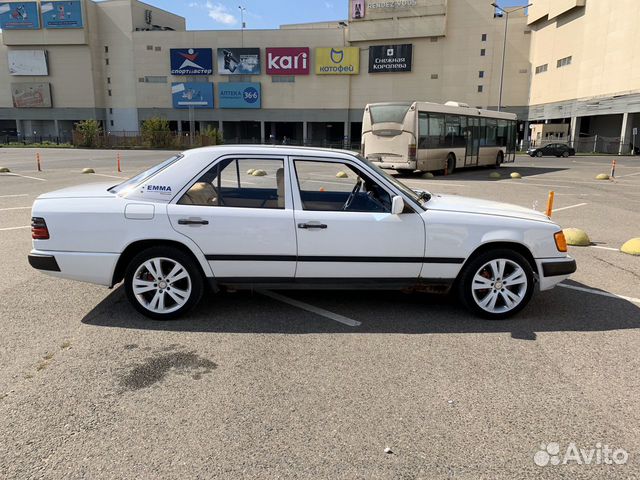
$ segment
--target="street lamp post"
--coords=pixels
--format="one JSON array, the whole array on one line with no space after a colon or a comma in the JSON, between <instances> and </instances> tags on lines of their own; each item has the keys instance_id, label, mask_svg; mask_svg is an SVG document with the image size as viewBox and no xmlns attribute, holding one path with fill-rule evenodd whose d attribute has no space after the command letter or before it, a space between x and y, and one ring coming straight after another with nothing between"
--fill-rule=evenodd
<instances>
[{"instance_id":1,"label":"street lamp post","mask_svg":"<svg viewBox=\"0 0 640 480\"><path fill-rule=\"evenodd\" d=\"M245 11L246 13L246 8L242 6L238 6L239 9L241 14L241 46L244 47L244 31L245 27L244 16Z\"/></svg>"},{"instance_id":2,"label":"street lamp post","mask_svg":"<svg viewBox=\"0 0 640 480\"><path fill-rule=\"evenodd\" d=\"M500 86L498 108L499 113L502 108L503 89L504 83L504 72L506 56L507 42L508 27L509 15L517 11L526 9L533 4L530 4L513 9L507 10L501 7L495 2L490 5L500 11L505 15L505 27L503 44L502 61L500 82Z\"/></svg>"}]
</instances>

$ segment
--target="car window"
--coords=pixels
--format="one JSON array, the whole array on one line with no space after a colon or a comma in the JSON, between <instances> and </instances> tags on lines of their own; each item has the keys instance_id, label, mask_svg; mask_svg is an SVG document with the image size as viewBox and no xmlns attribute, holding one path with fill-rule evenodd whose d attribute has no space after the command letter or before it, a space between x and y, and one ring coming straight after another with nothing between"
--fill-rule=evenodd
<instances>
[{"instance_id":1,"label":"car window","mask_svg":"<svg viewBox=\"0 0 640 480\"><path fill-rule=\"evenodd\" d=\"M382 213L391 211L391 196L384 188L354 167L348 164L339 162L307 161L295 160L294 165L300 191L300 195L304 210L323 211L378 212Z\"/></svg>"},{"instance_id":2,"label":"car window","mask_svg":"<svg viewBox=\"0 0 640 480\"><path fill-rule=\"evenodd\" d=\"M144 181L147 180L183 157L183 154L178 154L160 163L149 169L144 171L125 181L109 189L110 192L117 194L129 191Z\"/></svg>"},{"instance_id":3,"label":"car window","mask_svg":"<svg viewBox=\"0 0 640 480\"><path fill-rule=\"evenodd\" d=\"M182 205L193 205L218 207L254 208L285 209L284 159L242 159L226 159L219 162L197 180L178 202Z\"/></svg>"}]
</instances>

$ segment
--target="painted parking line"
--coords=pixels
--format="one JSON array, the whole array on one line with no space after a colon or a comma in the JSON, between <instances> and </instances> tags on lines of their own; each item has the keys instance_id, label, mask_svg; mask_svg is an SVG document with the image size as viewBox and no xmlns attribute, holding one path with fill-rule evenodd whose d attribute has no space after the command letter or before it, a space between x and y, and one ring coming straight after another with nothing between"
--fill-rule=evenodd
<instances>
[{"instance_id":1,"label":"painted parking line","mask_svg":"<svg viewBox=\"0 0 640 480\"><path fill-rule=\"evenodd\" d=\"M625 300L633 303L640 304L640 298L631 297L613 294L608 292L587 288L564 284L565 283L559 283L558 286L569 289L592 294L613 298Z\"/></svg>"},{"instance_id":2,"label":"painted parking line","mask_svg":"<svg viewBox=\"0 0 640 480\"><path fill-rule=\"evenodd\" d=\"M26 194L15 194L13 195L0 195L0 198L9 198L26 197L30 195Z\"/></svg>"},{"instance_id":3,"label":"painted parking line","mask_svg":"<svg viewBox=\"0 0 640 480\"><path fill-rule=\"evenodd\" d=\"M112 178L116 178L124 181L128 179L127 177L123 177L111 175L96 173L93 174L93 175L105 177Z\"/></svg>"},{"instance_id":4,"label":"painted parking line","mask_svg":"<svg viewBox=\"0 0 640 480\"><path fill-rule=\"evenodd\" d=\"M615 248L609 247L600 246L596 245L589 245L590 248L594 248L603 250L619 252L620 250Z\"/></svg>"},{"instance_id":5,"label":"painted parking line","mask_svg":"<svg viewBox=\"0 0 640 480\"><path fill-rule=\"evenodd\" d=\"M4 211L19 210L24 210L33 208L30 206L26 206L28 207L14 207L4 208L0 208L0 211Z\"/></svg>"},{"instance_id":6,"label":"painted parking line","mask_svg":"<svg viewBox=\"0 0 640 480\"><path fill-rule=\"evenodd\" d=\"M634 176L640 175L640 172L635 173L629 174L627 174L614 177L616 178L622 178Z\"/></svg>"},{"instance_id":7,"label":"painted parking line","mask_svg":"<svg viewBox=\"0 0 640 480\"><path fill-rule=\"evenodd\" d=\"M32 227L30 226L21 226L17 227L12 227L4 228L0 228L0 231L8 231L24 229L29 229Z\"/></svg>"},{"instance_id":8,"label":"painted parking line","mask_svg":"<svg viewBox=\"0 0 640 480\"><path fill-rule=\"evenodd\" d=\"M3 173L2 176L15 176L23 178L46 182L47 180L45 179L23 175L15 173Z\"/></svg>"},{"instance_id":9,"label":"painted parking line","mask_svg":"<svg viewBox=\"0 0 640 480\"><path fill-rule=\"evenodd\" d=\"M361 322L349 318L297 300L266 290L260 290L259 293L268 297L310 312L352 327L357 327L361 325Z\"/></svg>"},{"instance_id":10,"label":"painted parking line","mask_svg":"<svg viewBox=\"0 0 640 480\"><path fill-rule=\"evenodd\" d=\"M553 213L554 213L575 208L580 207L587 205L589 204L587 203L582 203L574 205L573 205L560 208L556 209L553 209Z\"/></svg>"}]
</instances>

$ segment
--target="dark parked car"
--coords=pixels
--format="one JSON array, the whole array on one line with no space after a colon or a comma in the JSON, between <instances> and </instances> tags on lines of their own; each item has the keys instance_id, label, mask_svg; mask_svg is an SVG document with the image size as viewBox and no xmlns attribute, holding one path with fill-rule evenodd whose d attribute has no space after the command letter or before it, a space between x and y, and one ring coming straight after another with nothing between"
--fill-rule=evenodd
<instances>
[{"instance_id":1,"label":"dark parked car","mask_svg":"<svg viewBox=\"0 0 640 480\"><path fill-rule=\"evenodd\" d=\"M531 157L541 157L547 155L554 155L557 157L567 157L575 155L575 149L565 144L549 144L544 146L538 147L530 147L527 152Z\"/></svg>"}]
</instances>

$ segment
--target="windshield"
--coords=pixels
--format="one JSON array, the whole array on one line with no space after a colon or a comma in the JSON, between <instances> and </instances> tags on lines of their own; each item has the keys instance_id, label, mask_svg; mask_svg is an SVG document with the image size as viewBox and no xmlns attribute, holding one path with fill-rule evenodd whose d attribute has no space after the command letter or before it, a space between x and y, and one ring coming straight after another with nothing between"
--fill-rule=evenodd
<instances>
[{"instance_id":1,"label":"windshield","mask_svg":"<svg viewBox=\"0 0 640 480\"><path fill-rule=\"evenodd\" d=\"M406 115L412 105L408 104L392 104L390 105L373 105L369 107L372 125L380 123L403 123Z\"/></svg>"},{"instance_id":2,"label":"windshield","mask_svg":"<svg viewBox=\"0 0 640 480\"><path fill-rule=\"evenodd\" d=\"M425 191L423 196L405 185L389 174L384 170L369 161L361 155L357 155L358 159L363 162L382 176L408 197L424 208L424 204L431 198L431 194Z\"/></svg>"},{"instance_id":3,"label":"windshield","mask_svg":"<svg viewBox=\"0 0 640 480\"><path fill-rule=\"evenodd\" d=\"M141 183L145 180L155 175L162 170L181 158L184 155L180 154L174 156L155 166L150 168L127 180L109 189L110 192L117 194L125 192L133 188Z\"/></svg>"}]
</instances>

